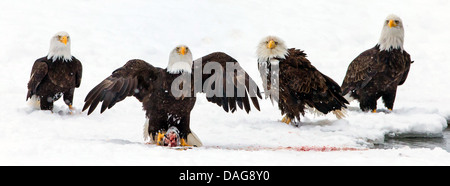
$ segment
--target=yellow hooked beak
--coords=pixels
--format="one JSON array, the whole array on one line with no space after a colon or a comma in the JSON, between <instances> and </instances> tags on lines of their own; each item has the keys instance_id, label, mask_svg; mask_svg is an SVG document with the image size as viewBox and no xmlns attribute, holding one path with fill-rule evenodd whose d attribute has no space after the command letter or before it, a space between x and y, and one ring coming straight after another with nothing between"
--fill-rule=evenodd
<instances>
[{"instance_id":1,"label":"yellow hooked beak","mask_svg":"<svg viewBox=\"0 0 450 186\"><path fill-rule=\"evenodd\" d=\"M276 45L274 41L272 40L271 40L267 43L266 47L270 49L272 49L276 47Z\"/></svg>"},{"instance_id":2,"label":"yellow hooked beak","mask_svg":"<svg viewBox=\"0 0 450 186\"><path fill-rule=\"evenodd\" d=\"M186 53L186 47L182 46L181 48L180 46L179 52L180 54L185 55Z\"/></svg>"},{"instance_id":3,"label":"yellow hooked beak","mask_svg":"<svg viewBox=\"0 0 450 186\"><path fill-rule=\"evenodd\" d=\"M391 28L394 27L398 26L397 25L394 20L390 19L392 20L389 20L388 26Z\"/></svg>"},{"instance_id":4,"label":"yellow hooked beak","mask_svg":"<svg viewBox=\"0 0 450 186\"><path fill-rule=\"evenodd\" d=\"M66 46L67 44L67 36L62 36L64 37L61 37L59 41L65 44Z\"/></svg>"}]
</instances>

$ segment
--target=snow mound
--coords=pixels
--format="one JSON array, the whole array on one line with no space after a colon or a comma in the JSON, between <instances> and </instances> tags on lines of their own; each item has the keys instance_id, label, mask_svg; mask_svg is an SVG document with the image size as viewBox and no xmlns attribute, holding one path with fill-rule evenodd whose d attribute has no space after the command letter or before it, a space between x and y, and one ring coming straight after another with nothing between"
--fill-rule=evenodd
<instances>
[{"instance_id":1,"label":"snow mound","mask_svg":"<svg viewBox=\"0 0 450 186\"><path fill-rule=\"evenodd\" d=\"M383 143L386 137L391 138L416 137L443 137L443 130L448 126L445 118L439 114L437 110L433 111L430 111L426 109L416 108L405 108L396 110L391 113L386 112L370 113L366 113L359 111L349 111L349 115L346 119L338 122L343 122L343 124L333 127L337 130L345 131L354 138L361 139L374 144Z\"/></svg>"}]
</instances>

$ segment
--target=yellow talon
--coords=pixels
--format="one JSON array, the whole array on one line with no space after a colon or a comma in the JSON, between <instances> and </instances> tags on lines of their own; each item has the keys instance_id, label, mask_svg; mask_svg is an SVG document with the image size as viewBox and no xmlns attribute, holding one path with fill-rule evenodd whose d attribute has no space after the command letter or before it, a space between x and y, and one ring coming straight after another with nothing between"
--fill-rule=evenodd
<instances>
[{"instance_id":1,"label":"yellow talon","mask_svg":"<svg viewBox=\"0 0 450 186\"><path fill-rule=\"evenodd\" d=\"M69 113L70 115L74 114L75 109L72 105L68 105L69 109Z\"/></svg>"},{"instance_id":2,"label":"yellow talon","mask_svg":"<svg viewBox=\"0 0 450 186\"><path fill-rule=\"evenodd\" d=\"M375 109L371 112L373 113L377 113L376 109Z\"/></svg>"},{"instance_id":3,"label":"yellow talon","mask_svg":"<svg viewBox=\"0 0 450 186\"><path fill-rule=\"evenodd\" d=\"M392 109L387 109L390 111L392 111Z\"/></svg>"},{"instance_id":4,"label":"yellow talon","mask_svg":"<svg viewBox=\"0 0 450 186\"><path fill-rule=\"evenodd\" d=\"M162 133L158 132L156 143L158 145L159 145L163 146L164 144L163 145L163 141L165 134L166 133Z\"/></svg>"},{"instance_id":5,"label":"yellow talon","mask_svg":"<svg viewBox=\"0 0 450 186\"><path fill-rule=\"evenodd\" d=\"M183 139L180 140L181 146L190 146L192 145L188 145L185 140L186 139L181 138Z\"/></svg>"},{"instance_id":6,"label":"yellow talon","mask_svg":"<svg viewBox=\"0 0 450 186\"><path fill-rule=\"evenodd\" d=\"M292 123L291 122L291 119L289 117L285 116L282 118L282 122L288 124Z\"/></svg>"}]
</instances>

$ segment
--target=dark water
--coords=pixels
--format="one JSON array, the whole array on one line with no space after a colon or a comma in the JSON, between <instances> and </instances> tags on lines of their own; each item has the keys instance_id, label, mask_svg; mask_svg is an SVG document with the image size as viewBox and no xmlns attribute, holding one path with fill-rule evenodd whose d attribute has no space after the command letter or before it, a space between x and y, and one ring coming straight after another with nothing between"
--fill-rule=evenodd
<instances>
[{"instance_id":1,"label":"dark water","mask_svg":"<svg viewBox=\"0 0 450 186\"><path fill-rule=\"evenodd\" d=\"M439 147L449 152L450 152L450 128L447 127L443 132L443 136L441 137L432 137L428 138L420 137L413 137L393 138L386 137L385 142L382 144L375 145L375 148L384 149L399 148L403 147L408 146L411 148L430 148L432 149L436 147ZM446 122L448 123L450 127L450 125L449 121Z\"/></svg>"}]
</instances>

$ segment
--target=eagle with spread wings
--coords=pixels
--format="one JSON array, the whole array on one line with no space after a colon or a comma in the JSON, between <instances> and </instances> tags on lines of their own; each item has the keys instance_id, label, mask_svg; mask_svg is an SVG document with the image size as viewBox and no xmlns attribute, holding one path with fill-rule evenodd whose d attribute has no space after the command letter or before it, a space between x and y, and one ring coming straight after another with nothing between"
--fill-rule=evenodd
<instances>
[{"instance_id":1,"label":"eagle with spread wings","mask_svg":"<svg viewBox=\"0 0 450 186\"><path fill-rule=\"evenodd\" d=\"M142 102L147 118L144 131L144 137L149 138L151 143L166 146L202 146L201 140L190 130L190 114L195 105L197 93L205 93L208 101L221 107L227 112L235 112L237 108L242 109L249 113L252 104L256 109L260 110L258 98L262 98L258 87L245 70L239 64L237 60L222 52L215 52L193 61L190 49L184 45L179 45L170 52L168 68L158 68L142 60L136 59L128 61L124 66L116 70L108 77L92 89L86 97L83 111L88 109L88 115L92 113L101 101L100 113L102 113L124 99L132 96ZM207 66L214 66L214 73L200 73ZM234 67L232 71L227 70L230 66Z\"/></svg>"}]
</instances>

